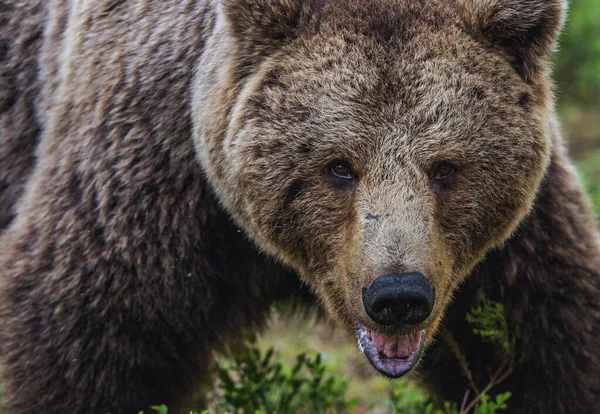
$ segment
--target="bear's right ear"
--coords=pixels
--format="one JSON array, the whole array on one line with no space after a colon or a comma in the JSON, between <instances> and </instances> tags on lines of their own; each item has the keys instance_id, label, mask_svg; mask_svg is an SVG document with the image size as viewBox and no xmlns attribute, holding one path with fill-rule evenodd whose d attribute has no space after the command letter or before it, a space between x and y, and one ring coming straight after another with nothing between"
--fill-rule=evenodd
<instances>
[{"instance_id":1,"label":"bear's right ear","mask_svg":"<svg viewBox=\"0 0 600 414\"><path fill-rule=\"evenodd\" d=\"M460 0L463 12L463 18L469 30L476 36L481 37L504 50L516 70L526 81L530 80L545 67L547 56L553 49L564 20L566 5L564 0Z\"/></svg>"},{"instance_id":2,"label":"bear's right ear","mask_svg":"<svg viewBox=\"0 0 600 414\"><path fill-rule=\"evenodd\" d=\"M301 32L316 27L323 4L323 0L221 0L221 7L228 22L230 32L236 39L246 57L252 60L256 60L277 50L284 44L298 37Z\"/></svg>"}]
</instances>

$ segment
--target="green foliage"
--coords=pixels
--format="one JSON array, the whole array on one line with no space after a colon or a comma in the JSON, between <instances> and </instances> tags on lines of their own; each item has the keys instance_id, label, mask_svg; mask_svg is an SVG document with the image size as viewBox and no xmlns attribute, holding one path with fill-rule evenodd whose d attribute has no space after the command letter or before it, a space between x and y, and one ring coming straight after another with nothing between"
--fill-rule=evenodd
<instances>
[{"instance_id":1,"label":"green foliage","mask_svg":"<svg viewBox=\"0 0 600 414\"><path fill-rule=\"evenodd\" d=\"M431 397L420 391L416 393L409 387L393 387L390 391L390 399L389 403L391 411L395 413L412 414L466 414L468 411L464 407L459 408L457 402L444 401L442 407L438 408ZM482 394L478 404L474 408L473 414L496 414L501 411L507 409L507 400L511 397L511 392L505 392L497 395L495 399L486 394Z\"/></svg>"},{"instance_id":2,"label":"green foliage","mask_svg":"<svg viewBox=\"0 0 600 414\"><path fill-rule=\"evenodd\" d=\"M436 412L434 403L430 396L423 391L416 388L405 381L396 381L390 386L389 395L388 408L393 412L409 414L435 414Z\"/></svg>"},{"instance_id":3,"label":"green foliage","mask_svg":"<svg viewBox=\"0 0 600 414\"><path fill-rule=\"evenodd\" d=\"M596 212L600 214L600 150L584 162L581 162L578 169L584 185L590 197Z\"/></svg>"},{"instance_id":4,"label":"green foliage","mask_svg":"<svg viewBox=\"0 0 600 414\"><path fill-rule=\"evenodd\" d=\"M489 396L485 394L482 395L480 402L480 404L475 412L477 414L493 414L506 409L507 407L506 401L510 398L511 394L510 392L506 392L497 395L495 400L491 400Z\"/></svg>"},{"instance_id":5,"label":"green foliage","mask_svg":"<svg viewBox=\"0 0 600 414\"><path fill-rule=\"evenodd\" d=\"M154 413L163 414L168 414L168 408L167 406L163 404L164 405L150 407L150 408ZM189 414L198 414L198 413L191 411L190 410ZM204 411L200 414L208 414L208 411ZM137 414L144 414L144 411L141 411Z\"/></svg>"},{"instance_id":6,"label":"green foliage","mask_svg":"<svg viewBox=\"0 0 600 414\"><path fill-rule=\"evenodd\" d=\"M157 413L160 414L168 414L168 408L165 404L158 406L152 406L151 409L152 411ZM144 412L142 411L137 414L144 414Z\"/></svg>"},{"instance_id":7,"label":"green foliage","mask_svg":"<svg viewBox=\"0 0 600 414\"><path fill-rule=\"evenodd\" d=\"M491 301L485 297L481 297L481 305L471 310L466 316L466 320L470 323L474 325L473 332L481 337L486 342L491 342L501 347L503 353L507 358L512 359L514 355L515 342L518 337L518 331L511 332L507 324L504 314L504 308L502 304Z\"/></svg>"},{"instance_id":8,"label":"green foliage","mask_svg":"<svg viewBox=\"0 0 600 414\"><path fill-rule=\"evenodd\" d=\"M555 75L559 88L559 95L562 104L571 105L575 103L589 107L597 107L600 100L600 2L596 0L572 0L569 5L569 11L565 29L560 40L560 48L555 60Z\"/></svg>"},{"instance_id":9,"label":"green foliage","mask_svg":"<svg viewBox=\"0 0 600 414\"><path fill-rule=\"evenodd\" d=\"M273 360L274 350L269 349L263 357L257 348L250 348L244 356L222 361L218 369L219 382L213 393L213 399L218 407L217 412L256 413L311 412L348 412L356 405L357 401L346 401L345 395L348 384L345 378L335 376L327 372L327 368L322 363L320 354L312 358L303 353L298 356L294 365L290 367Z\"/></svg>"},{"instance_id":10,"label":"green foliage","mask_svg":"<svg viewBox=\"0 0 600 414\"><path fill-rule=\"evenodd\" d=\"M457 403L445 401L440 409L438 408L431 396L423 391L417 390L409 385L405 382L401 381L397 386L392 386L390 390L389 399L389 407L391 411L395 413L412 414L459 414Z\"/></svg>"}]
</instances>

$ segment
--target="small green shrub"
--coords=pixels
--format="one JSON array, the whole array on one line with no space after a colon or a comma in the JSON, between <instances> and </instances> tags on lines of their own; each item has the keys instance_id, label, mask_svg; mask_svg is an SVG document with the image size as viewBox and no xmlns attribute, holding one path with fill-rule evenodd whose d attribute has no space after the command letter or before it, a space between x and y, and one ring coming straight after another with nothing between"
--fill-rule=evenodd
<instances>
[{"instance_id":1,"label":"small green shrub","mask_svg":"<svg viewBox=\"0 0 600 414\"><path fill-rule=\"evenodd\" d=\"M417 397L412 390L406 392L407 388L402 388L394 387L390 392L390 411L394 413L411 414L465 414L472 411L475 414L495 414L507 408L506 401L511 397L509 392L498 394L495 399L491 399L487 394L482 394L478 404L472 408L463 407L459 408L456 402L445 401L440 409L438 408L431 397L421 391Z\"/></svg>"},{"instance_id":2,"label":"small green shrub","mask_svg":"<svg viewBox=\"0 0 600 414\"><path fill-rule=\"evenodd\" d=\"M168 414L168 408L166 405L163 405L159 406L152 406L150 409L154 412L160 414ZM144 414L144 412L142 411L137 414Z\"/></svg>"},{"instance_id":3,"label":"small green shrub","mask_svg":"<svg viewBox=\"0 0 600 414\"><path fill-rule=\"evenodd\" d=\"M466 320L473 325L473 333L481 337L484 342L489 342L496 346L502 359L500 364L491 375L487 384L482 389L478 388L473 379L467 360L448 329L441 329L441 336L452 351L460 364L463 373L469 384L469 389L465 390L464 397L459 408L456 402L444 402L443 409L435 409L431 401L426 399L423 407L412 412L420 414L494 414L507 408L507 402L511 395L511 392L498 393L494 400L489 396L490 392L513 372L515 364L515 346L518 335L518 330L511 330L506 320L503 305L492 301L482 296L480 300L481 305L467 313Z\"/></svg>"},{"instance_id":4,"label":"small green shrub","mask_svg":"<svg viewBox=\"0 0 600 414\"><path fill-rule=\"evenodd\" d=\"M481 297L481 305L471 310L466 316L466 320L474 326L473 333L480 336L485 342L490 342L500 347L504 356L509 360L514 359L514 352L516 340L518 337L518 330L511 332L508 326L504 313L504 308L501 303L493 302L484 297Z\"/></svg>"},{"instance_id":5,"label":"small green shrub","mask_svg":"<svg viewBox=\"0 0 600 414\"><path fill-rule=\"evenodd\" d=\"M413 386L406 381L399 381L394 383L390 386L388 406L391 412L407 414L436 414L436 407L431 397L423 391Z\"/></svg>"},{"instance_id":6,"label":"small green shrub","mask_svg":"<svg viewBox=\"0 0 600 414\"><path fill-rule=\"evenodd\" d=\"M246 354L240 357L222 361L218 368L218 381L212 395L217 407L216 412L256 413L311 412L348 412L356 405L357 401L346 401L345 396L348 384L346 379L329 373L323 364L320 355L309 357L304 353L298 355L295 365L291 367L273 360L274 353L273 349L268 350L263 357L257 348L250 348Z\"/></svg>"}]
</instances>

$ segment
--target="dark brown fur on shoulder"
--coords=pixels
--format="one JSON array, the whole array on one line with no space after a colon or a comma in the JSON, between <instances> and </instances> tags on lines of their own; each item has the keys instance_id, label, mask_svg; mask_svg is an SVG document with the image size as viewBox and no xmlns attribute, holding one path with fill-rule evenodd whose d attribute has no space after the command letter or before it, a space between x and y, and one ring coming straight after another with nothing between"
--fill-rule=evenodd
<instances>
[{"instance_id":1,"label":"dark brown fur on shoulder","mask_svg":"<svg viewBox=\"0 0 600 414\"><path fill-rule=\"evenodd\" d=\"M358 334L375 369L397 378L416 365L422 381L442 398L460 400L466 387L452 353L434 338L443 324L458 341L479 384L487 382L487 367L498 362L472 334L463 317L482 293L504 304L510 324L519 328L518 353L522 363L504 385L511 391L510 410L525 413L580 413L600 406L600 364L596 345L600 339L600 251L594 222L555 126L547 62L563 20L564 6L556 0L463 0L303 1L299 0L37 1L9 0L0 4L0 347L6 413L131 413L163 402L177 413L209 373L215 354L262 328L272 304L311 297L310 289L337 324ZM375 312L364 297L383 279L397 281L391 292L407 292L400 281L407 275L418 282L419 315L406 316L400 295ZM412 361L406 370L386 371L387 356L419 333L418 347L399 359ZM397 342L393 351L376 344L374 339Z\"/></svg>"}]
</instances>

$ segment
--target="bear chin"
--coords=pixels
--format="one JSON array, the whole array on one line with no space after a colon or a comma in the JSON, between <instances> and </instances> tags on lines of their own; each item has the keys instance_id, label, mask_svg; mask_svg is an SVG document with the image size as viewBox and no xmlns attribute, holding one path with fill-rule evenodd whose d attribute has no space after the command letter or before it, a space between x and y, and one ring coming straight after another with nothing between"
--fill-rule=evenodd
<instances>
[{"instance_id":1,"label":"bear chin","mask_svg":"<svg viewBox=\"0 0 600 414\"><path fill-rule=\"evenodd\" d=\"M363 353L374 368L381 373L390 378L398 378L403 376L409 372L416 364L419 360L425 343L425 330L408 334L388 336L371 331L358 323L356 328L359 350Z\"/></svg>"}]
</instances>

